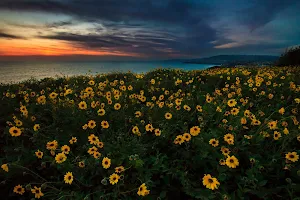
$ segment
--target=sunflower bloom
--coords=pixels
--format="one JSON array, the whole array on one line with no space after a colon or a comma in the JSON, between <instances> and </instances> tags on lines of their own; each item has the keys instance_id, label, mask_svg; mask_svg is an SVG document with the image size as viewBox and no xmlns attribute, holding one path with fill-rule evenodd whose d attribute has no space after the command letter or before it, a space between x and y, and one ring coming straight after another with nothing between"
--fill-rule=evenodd
<instances>
[{"instance_id":1,"label":"sunflower bloom","mask_svg":"<svg viewBox=\"0 0 300 200\"><path fill-rule=\"evenodd\" d=\"M23 195L25 193L25 189L20 185L18 185L14 187L13 192L17 194Z\"/></svg>"},{"instance_id":2,"label":"sunflower bloom","mask_svg":"<svg viewBox=\"0 0 300 200\"><path fill-rule=\"evenodd\" d=\"M9 134L10 132L11 136L16 137L20 136L22 133L21 129L14 126L9 129Z\"/></svg>"},{"instance_id":3,"label":"sunflower bloom","mask_svg":"<svg viewBox=\"0 0 300 200\"><path fill-rule=\"evenodd\" d=\"M64 153L58 153L55 157L56 163L60 164L66 161L67 157Z\"/></svg>"},{"instance_id":4,"label":"sunflower bloom","mask_svg":"<svg viewBox=\"0 0 300 200\"><path fill-rule=\"evenodd\" d=\"M35 153L35 155L38 157L36 158L42 159L43 155L43 152L39 150L38 149Z\"/></svg>"},{"instance_id":5,"label":"sunflower bloom","mask_svg":"<svg viewBox=\"0 0 300 200\"><path fill-rule=\"evenodd\" d=\"M201 130L198 126L194 126L190 128L190 135L195 136L199 135L199 134Z\"/></svg>"},{"instance_id":6,"label":"sunflower bloom","mask_svg":"<svg viewBox=\"0 0 300 200\"><path fill-rule=\"evenodd\" d=\"M235 99L230 99L229 101L228 99L227 105L230 107L234 107L237 103Z\"/></svg>"},{"instance_id":7,"label":"sunflower bloom","mask_svg":"<svg viewBox=\"0 0 300 200\"><path fill-rule=\"evenodd\" d=\"M120 167L116 167L115 170L116 173L121 173L125 171L125 168L122 166L118 166Z\"/></svg>"},{"instance_id":8,"label":"sunflower bloom","mask_svg":"<svg viewBox=\"0 0 300 200\"><path fill-rule=\"evenodd\" d=\"M102 121L101 124L102 128L106 129L109 128L109 123L106 121Z\"/></svg>"},{"instance_id":9,"label":"sunflower bloom","mask_svg":"<svg viewBox=\"0 0 300 200\"><path fill-rule=\"evenodd\" d=\"M295 152L288 152L285 156L286 159L290 161L295 162L299 160L299 155Z\"/></svg>"},{"instance_id":10,"label":"sunflower bloom","mask_svg":"<svg viewBox=\"0 0 300 200\"><path fill-rule=\"evenodd\" d=\"M120 179L120 176L118 174L114 173L111 175L110 174L109 180L112 185L116 184L117 182L118 184L118 180Z\"/></svg>"},{"instance_id":11,"label":"sunflower bloom","mask_svg":"<svg viewBox=\"0 0 300 200\"><path fill-rule=\"evenodd\" d=\"M214 190L218 188L220 184L218 180L210 175L211 174L205 174L203 178L202 177L202 182L205 187L209 189Z\"/></svg>"},{"instance_id":12,"label":"sunflower bloom","mask_svg":"<svg viewBox=\"0 0 300 200\"><path fill-rule=\"evenodd\" d=\"M214 139L210 139L209 144L210 144L214 147L217 147L219 145L219 141L217 139L213 138Z\"/></svg>"},{"instance_id":13,"label":"sunflower bloom","mask_svg":"<svg viewBox=\"0 0 300 200\"><path fill-rule=\"evenodd\" d=\"M8 172L9 170L8 165L6 164L2 164L1 167L4 171Z\"/></svg>"},{"instance_id":14,"label":"sunflower bloom","mask_svg":"<svg viewBox=\"0 0 300 200\"><path fill-rule=\"evenodd\" d=\"M73 181L73 177L72 172L67 172L64 176L64 182L67 184L72 184Z\"/></svg>"},{"instance_id":15,"label":"sunflower bloom","mask_svg":"<svg viewBox=\"0 0 300 200\"><path fill-rule=\"evenodd\" d=\"M42 193L41 188L36 187L35 185L33 189L31 189L31 191L35 196L35 198L39 199L41 197L45 195Z\"/></svg>"},{"instance_id":16,"label":"sunflower bloom","mask_svg":"<svg viewBox=\"0 0 300 200\"><path fill-rule=\"evenodd\" d=\"M96 126L96 122L94 120L90 120L88 123L88 127L91 129L95 128Z\"/></svg>"},{"instance_id":17,"label":"sunflower bloom","mask_svg":"<svg viewBox=\"0 0 300 200\"><path fill-rule=\"evenodd\" d=\"M239 162L237 158L234 156L228 156L226 160L226 165L230 168L237 168L235 167L239 166Z\"/></svg>"},{"instance_id":18,"label":"sunflower bloom","mask_svg":"<svg viewBox=\"0 0 300 200\"><path fill-rule=\"evenodd\" d=\"M165 114L165 119L169 119L168 120L172 118L172 114L168 112L166 113Z\"/></svg>"},{"instance_id":19,"label":"sunflower bloom","mask_svg":"<svg viewBox=\"0 0 300 200\"><path fill-rule=\"evenodd\" d=\"M144 182L139 188L137 194L140 196L145 196L149 194L150 192L150 190L147 190L147 187Z\"/></svg>"},{"instance_id":20,"label":"sunflower bloom","mask_svg":"<svg viewBox=\"0 0 300 200\"><path fill-rule=\"evenodd\" d=\"M103 168L108 169L110 167L111 163L111 159L107 158L109 157L104 157L102 161L102 164Z\"/></svg>"}]
</instances>

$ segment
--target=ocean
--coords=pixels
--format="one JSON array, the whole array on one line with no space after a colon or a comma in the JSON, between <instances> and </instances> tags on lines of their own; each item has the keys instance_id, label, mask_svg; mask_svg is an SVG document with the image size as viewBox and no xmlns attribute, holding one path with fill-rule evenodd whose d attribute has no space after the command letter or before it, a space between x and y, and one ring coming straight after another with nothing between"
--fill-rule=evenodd
<instances>
[{"instance_id":1,"label":"ocean","mask_svg":"<svg viewBox=\"0 0 300 200\"><path fill-rule=\"evenodd\" d=\"M37 61L26 62L14 61L0 61L0 83L15 83L24 81L33 78L39 80L47 77L51 77L55 78L64 76L85 75L92 75L100 73L119 72L126 72L130 71L136 73L144 73L157 68L167 68L188 70L192 70L205 69L215 65L212 64L191 64L179 62L171 61L163 61L155 62L151 61L145 62L133 62L135 61L127 62L123 61L101 62L82 62L84 61L68 62L65 61L61 62L53 62L47 61L43 62Z\"/></svg>"}]
</instances>

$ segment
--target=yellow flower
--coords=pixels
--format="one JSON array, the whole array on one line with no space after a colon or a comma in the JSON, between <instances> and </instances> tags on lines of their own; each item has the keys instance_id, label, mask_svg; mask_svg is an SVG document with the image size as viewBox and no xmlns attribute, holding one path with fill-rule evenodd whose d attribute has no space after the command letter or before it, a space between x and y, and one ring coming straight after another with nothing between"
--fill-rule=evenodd
<instances>
[{"instance_id":1,"label":"yellow flower","mask_svg":"<svg viewBox=\"0 0 300 200\"><path fill-rule=\"evenodd\" d=\"M201 133L201 130L198 126L194 126L190 128L190 133L192 136L196 136L199 135L200 131Z\"/></svg>"},{"instance_id":2,"label":"yellow flower","mask_svg":"<svg viewBox=\"0 0 300 200\"><path fill-rule=\"evenodd\" d=\"M101 124L102 128L106 129L109 128L109 123L106 121L102 121Z\"/></svg>"},{"instance_id":3,"label":"yellow flower","mask_svg":"<svg viewBox=\"0 0 300 200\"><path fill-rule=\"evenodd\" d=\"M286 128L284 128L283 132L285 135L289 134L289 130Z\"/></svg>"},{"instance_id":4,"label":"yellow flower","mask_svg":"<svg viewBox=\"0 0 300 200\"><path fill-rule=\"evenodd\" d=\"M219 145L219 141L214 138L212 139L210 139L209 144L211 144L213 147L217 147Z\"/></svg>"},{"instance_id":5,"label":"yellow flower","mask_svg":"<svg viewBox=\"0 0 300 200\"><path fill-rule=\"evenodd\" d=\"M283 115L285 111L284 107L283 107L281 108L280 108L278 112L282 115Z\"/></svg>"},{"instance_id":6,"label":"yellow flower","mask_svg":"<svg viewBox=\"0 0 300 200\"><path fill-rule=\"evenodd\" d=\"M56 140L52 140L54 141L49 142L46 144L46 148L49 150L56 150L57 146L58 148L58 142Z\"/></svg>"},{"instance_id":7,"label":"yellow flower","mask_svg":"<svg viewBox=\"0 0 300 200\"><path fill-rule=\"evenodd\" d=\"M118 174L114 173L111 175L110 174L109 180L112 185L116 184L120 178L120 176Z\"/></svg>"},{"instance_id":8,"label":"yellow flower","mask_svg":"<svg viewBox=\"0 0 300 200\"><path fill-rule=\"evenodd\" d=\"M138 118L142 116L142 113L140 111L136 111L135 113L135 117Z\"/></svg>"},{"instance_id":9,"label":"yellow flower","mask_svg":"<svg viewBox=\"0 0 300 200\"><path fill-rule=\"evenodd\" d=\"M285 157L287 160L294 162L298 161L299 157L299 155L295 152L288 152Z\"/></svg>"},{"instance_id":10,"label":"yellow flower","mask_svg":"<svg viewBox=\"0 0 300 200\"><path fill-rule=\"evenodd\" d=\"M228 156L230 152L230 150L229 149L225 147L221 147L222 154L225 156Z\"/></svg>"},{"instance_id":11,"label":"yellow flower","mask_svg":"<svg viewBox=\"0 0 300 200\"><path fill-rule=\"evenodd\" d=\"M88 142L89 140L90 144L94 144L94 145L98 144L99 140L98 137L93 134L92 133L89 137L88 135Z\"/></svg>"},{"instance_id":12,"label":"yellow flower","mask_svg":"<svg viewBox=\"0 0 300 200\"><path fill-rule=\"evenodd\" d=\"M95 151L96 152L98 149L98 148L94 146L90 148L89 147L88 153L91 155L93 155Z\"/></svg>"},{"instance_id":13,"label":"yellow flower","mask_svg":"<svg viewBox=\"0 0 300 200\"><path fill-rule=\"evenodd\" d=\"M36 133L40 128L40 124L35 124L33 128Z\"/></svg>"},{"instance_id":14,"label":"yellow flower","mask_svg":"<svg viewBox=\"0 0 300 200\"><path fill-rule=\"evenodd\" d=\"M203 178L202 177L202 182L205 187L209 189L214 190L218 188L220 184L218 180L210 175L211 174L205 174Z\"/></svg>"},{"instance_id":15,"label":"yellow flower","mask_svg":"<svg viewBox=\"0 0 300 200\"><path fill-rule=\"evenodd\" d=\"M184 133L183 136L184 141L186 141L187 142L191 140L191 135L188 133Z\"/></svg>"},{"instance_id":16,"label":"yellow flower","mask_svg":"<svg viewBox=\"0 0 300 200\"><path fill-rule=\"evenodd\" d=\"M67 172L64 176L64 180L66 184L72 184L73 180L73 177L72 172Z\"/></svg>"},{"instance_id":17,"label":"yellow flower","mask_svg":"<svg viewBox=\"0 0 300 200\"><path fill-rule=\"evenodd\" d=\"M147 187L144 182L139 188L137 194L140 196L145 196L149 194L150 192L150 190L147 190Z\"/></svg>"},{"instance_id":18,"label":"yellow flower","mask_svg":"<svg viewBox=\"0 0 300 200\"><path fill-rule=\"evenodd\" d=\"M114 106L114 107L115 110L119 110L121 108L121 104L120 103L116 103Z\"/></svg>"},{"instance_id":19,"label":"yellow flower","mask_svg":"<svg viewBox=\"0 0 300 200\"><path fill-rule=\"evenodd\" d=\"M138 135L140 135L140 132L138 127L136 126L135 125L132 129L132 133Z\"/></svg>"},{"instance_id":20,"label":"yellow flower","mask_svg":"<svg viewBox=\"0 0 300 200\"><path fill-rule=\"evenodd\" d=\"M206 95L206 101L207 103L211 103L213 101L213 97L209 96L211 95Z\"/></svg>"},{"instance_id":21,"label":"yellow flower","mask_svg":"<svg viewBox=\"0 0 300 200\"><path fill-rule=\"evenodd\" d=\"M4 171L8 172L9 170L8 165L6 164L2 164L1 167Z\"/></svg>"},{"instance_id":22,"label":"yellow flower","mask_svg":"<svg viewBox=\"0 0 300 200\"><path fill-rule=\"evenodd\" d=\"M198 112L202 112L202 107L199 105L197 105L196 108Z\"/></svg>"},{"instance_id":23,"label":"yellow flower","mask_svg":"<svg viewBox=\"0 0 300 200\"><path fill-rule=\"evenodd\" d=\"M246 124L247 123L247 119L244 117L242 117L241 120L241 124Z\"/></svg>"},{"instance_id":24,"label":"yellow flower","mask_svg":"<svg viewBox=\"0 0 300 200\"><path fill-rule=\"evenodd\" d=\"M154 129L152 125L153 124L147 124L145 127L146 131L148 131L152 132Z\"/></svg>"},{"instance_id":25,"label":"yellow flower","mask_svg":"<svg viewBox=\"0 0 300 200\"><path fill-rule=\"evenodd\" d=\"M98 146L96 147L103 148L104 147L104 143L100 141L98 141L96 145Z\"/></svg>"},{"instance_id":26,"label":"yellow flower","mask_svg":"<svg viewBox=\"0 0 300 200\"><path fill-rule=\"evenodd\" d=\"M300 104L300 98L296 98L294 99L297 104Z\"/></svg>"},{"instance_id":27,"label":"yellow flower","mask_svg":"<svg viewBox=\"0 0 300 200\"><path fill-rule=\"evenodd\" d=\"M22 121L18 120L15 120L16 126L17 126L19 127L23 125Z\"/></svg>"},{"instance_id":28,"label":"yellow flower","mask_svg":"<svg viewBox=\"0 0 300 200\"><path fill-rule=\"evenodd\" d=\"M186 111L190 111L191 109L188 105L184 105L183 107Z\"/></svg>"},{"instance_id":29,"label":"yellow flower","mask_svg":"<svg viewBox=\"0 0 300 200\"><path fill-rule=\"evenodd\" d=\"M166 113L165 114L165 119L169 119L168 120L172 118L172 114L168 112Z\"/></svg>"},{"instance_id":30,"label":"yellow flower","mask_svg":"<svg viewBox=\"0 0 300 200\"><path fill-rule=\"evenodd\" d=\"M50 99L54 99L59 95L57 93L53 92L49 94Z\"/></svg>"},{"instance_id":31,"label":"yellow flower","mask_svg":"<svg viewBox=\"0 0 300 200\"><path fill-rule=\"evenodd\" d=\"M182 135L178 135L178 137L177 135L174 141L174 144L179 144L180 145L185 141Z\"/></svg>"},{"instance_id":32,"label":"yellow flower","mask_svg":"<svg viewBox=\"0 0 300 200\"><path fill-rule=\"evenodd\" d=\"M223 159L222 158L219 162L220 165L226 165L226 161Z\"/></svg>"},{"instance_id":33,"label":"yellow flower","mask_svg":"<svg viewBox=\"0 0 300 200\"><path fill-rule=\"evenodd\" d=\"M56 163L60 164L65 161L66 161L67 158L65 154L63 153L58 153L55 157Z\"/></svg>"},{"instance_id":34,"label":"yellow flower","mask_svg":"<svg viewBox=\"0 0 300 200\"><path fill-rule=\"evenodd\" d=\"M126 170L124 168L123 166L118 166L120 167L116 167L115 170L116 173L121 173Z\"/></svg>"},{"instance_id":35,"label":"yellow flower","mask_svg":"<svg viewBox=\"0 0 300 200\"><path fill-rule=\"evenodd\" d=\"M84 168L85 166L85 165L84 161L80 161L79 163L78 161L78 165L80 168Z\"/></svg>"},{"instance_id":36,"label":"yellow flower","mask_svg":"<svg viewBox=\"0 0 300 200\"><path fill-rule=\"evenodd\" d=\"M65 154L69 154L70 150L70 147L68 145L64 145L61 147L61 151Z\"/></svg>"},{"instance_id":37,"label":"yellow flower","mask_svg":"<svg viewBox=\"0 0 300 200\"><path fill-rule=\"evenodd\" d=\"M111 159L107 158L109 157L104 157L102 161L102 164L103 168L108 169L110 167L111 163Z\"/></svg>"},{"instance_id":38,"label":"yellow flower","mask_svg":"<svg viewBox=\"0 0 300 200\"><path fill-rule=\"evenodd\" d=\"M235 99L230 99L230 101L229 99L227 103L229 107L234 107L237 103Z\"/></svg>"},{"instance_id":39,"label":"yellow flower","mask_svg":"<svg viewBox=\"0 0 300 200\"><path fill-rule=\"evenodd\" d=\"M91 80L87 83L92 86L93 85L95 84L95 81L93 80Z\"/></svg>"},{"instance_id":40,"label":"yellow flower","mask_svg":"<svg viewBox=\"0 0 300 200\"><path fill-rule=\"evenodd\" d=\"M268 123L269 128L272 130L277 129L277 121L272 121Z\"/></svg>"},{"instance_id":41,"label":"yellow flower","mask_svg":"<svg viewBox=\"0 0 300 200\"><path fill-rule=\"evenodd\" d=\"M155 129L154 132L156 136L160 136L161 134L161 130L159 129Z\"/></svg>"},{"instance_id":42,"label":"yellow flower","mask_svg":"<svg viewBox=\"0 0 300 200\"><path fill-rule=\"evenodd\" d=\"M97 111L97 112L99 116L104 116L105 114L105 110L102 108Z\"/></svg>"},{"instance_id":43,"label":"yellow flower","mask_svg":"<svg viewBox=\"0 0 300 200\"><path fill-rule=\"evenodd\" d=\"M239 113L239 109L237 108L232 108L230 112L231 112L232 115L237 115Z\"/></svg>"},{"instance_id":44,"label":"yellow flower","mask_svg":"<svg viewBox=\"0 0 300 200\"><path fill-rule=\"evenodd\" d=\"M281 133L277 131L274 131L274 132L273 136L274 140L278 140L281 136Z\"/></svg>"},{"instance_id":45,"label":"yellow flower","mask_svg":"<svg viewBox=\"0 0 300 200\"><path fill-rule=\"evenodd\" d=\"M77 142L77 138L76 137L72 137L70 141L69 139L69 143L72 144L76 143Z\"/></svg>"},{"instance_id":46,"label":"yellow flower","mask_svg":"<svg viewBox=\"0 0 300 200\"><path fill-rule=\"evenodd\" d=\"M40 197L44 196L44 195L41 190L42 189L35 186L33 187L35 188L31 189L31 191L34 195L35 193L35 198L39 199Z\"/></svg>"},{"instance_id":47,"label":"yellow flower","mask_svg":"<svg viewBox=\"0 0 300 200\"><path fill-rule=\"evenodd\" d=\"M239 166L239 162L237 158L234 156L228 156L226 160L226 165L230 168L237 168L235 167Z\"/></svg>"},{"instance_id":48,"label":"yellow flower","mask_svg":"<svg viewBox=\"0 0 300 200\"><path fill-rule=\"evenodd\" d=\"M38 157L36 158L42 159L43 155L43 152L39 150L38 149L35 153L35 155Z\"/></svg>"},{"instance_id":49,"label":"yellow flower","mask_svg":"<svg viewBox=\"0 0 300 200\"><path fill-rule=\"evenodd\" d=\"M44 105L46 102L46 98L43 94L41 97L40 95L37 99L37 103L40 104Z\"/></svg>"},{"instance_id":50,"label":"yellow flower","mask_svg":"<svg viewBox=\"0 0 300 200\"><path fill-rule=\"evenodd\" d=\"M85 101L81 101L78 105L79 109L85 110L86 108L87 110L87 105Z\"/></svg>"},{"instance_id":51,"label":"yellow flower","mask_svg":"<svg viewBox=\"0 0 300 200\"><path fill-rule=\"evenodd\" d=\"M24 195L22 194L26 191L25 190L21 185L17 185L16 187L15 185L13 192L17 194Z\"/></svg>"},{"instance_id":52,"label":"yellow flower","mask_svg":"<svg viewBox=\"0 0 300 200\"><path fill-rule=\"evenodd\" d=\"M96 159L99 159L101 155L101 153L96 151L96 152L93 153L93 157Z\"/></svg>"},{"instance_id":53,"label":"yellow flower","mask_svg":"<svg viewBox=\"0 0 300 200\"><path fill-rule=\"evenodd\" d=\"M20 136L22 132L21 129L18 128L14 126L9 129L9 134L10 132L11 136L16 137Z\"/></svg>"},{"instance_id":54,"label":"yellow flower","mask_svg":"<svg viewBox=\"0 0 300 200\"><path fill-rule=\"evenodd\" d=\"M224 135L224 141L228 143L228 144L232 142L233 140L234 142L234 135L229 133L229 134Z\"/></svg>"},{"instance_id":55,"label":"yellow flower","mask_svg":"<svg viewBox=\"0 0 300 200\"><path fill-rule=\"evenodd\" d=\"M96 126L96 122L94 120L90 120L88 123L88 127L91 129L95 128Z\"/></svg>"}]
</instances>

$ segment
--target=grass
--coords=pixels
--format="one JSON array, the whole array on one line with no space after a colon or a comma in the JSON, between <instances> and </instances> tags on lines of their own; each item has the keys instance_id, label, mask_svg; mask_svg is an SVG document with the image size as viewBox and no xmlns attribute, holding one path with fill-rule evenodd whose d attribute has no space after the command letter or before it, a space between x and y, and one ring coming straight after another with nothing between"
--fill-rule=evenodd
<instances>
[{"instance_id":1,"label":"grass","mask_svg":"<svg viewBox=\"0 0 300 200\"><path fill-rule=\"evenodd\" d=\"M159 69L144 74L122 73L101 74L94 76L80 76L55 79L50 78L0 86L0 154L0 166L1 193L9 199L29 199L33 198L50 199L210 199L297 199L300 191L299 149L300 135L299 130L300 82L299 77L300 69L296 67L273 67L255 68L231 68L190 71Z\"/></svg>"}]
</instances>

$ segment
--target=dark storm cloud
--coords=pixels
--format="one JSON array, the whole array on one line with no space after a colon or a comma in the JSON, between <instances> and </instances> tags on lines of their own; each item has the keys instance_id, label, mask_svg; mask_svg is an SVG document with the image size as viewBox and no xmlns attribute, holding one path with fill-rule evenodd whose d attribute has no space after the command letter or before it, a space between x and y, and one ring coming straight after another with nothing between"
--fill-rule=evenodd
<instances>
[{"instance_id":1,"label":"dark storm cloud","mask_svg":"<svg viewBox=\"0 0 300 200\"><path fill-rule=\"evenodd\" d=\"M79 46L90 49L90 48L115 50L136 53L147 56L157 56L158 54L179 53L175 50L172 50L172 47L175 47L178 42L175 38L171 39L168 37L157 37L149 35L145 35L141 33L136 35L129 35L125 33L120 33L117 35L95 35L91 34L87 35L80 35L76 34L64 33L60 32L53 35L43 36L39 38L60 40L74 43Z\"/></svg>"},{"instance_id":2,"label":"dark storm cloud","mask_svg":"<svg viewBox=\"0 0 300 200\"><path fill-rule=\"evenodd\" d=\"M24 38L14 35L5 33L0 30L0 38L13 39L22 39Z\"/></svg>"},{"instance_id":3,"label":"dark storm cloud","mask_svg":"<svg viewBox=\"0 0 300 200\"><path fill-rule=\"evenodd\" d=\"M2 0L0 3L0 9L14 10L21 11L32 11L51 12L66 12L68 7L59 2L53 1L48 1L32 0L26 1L28 0Z\"/></svg>"},{"instance_id":4,"label":"dark storm cloud","mask_svg":"<svg viewBox=\"0 0 300 200\"><path fill-rule=\"evenodd\" d=\"M248 8L244 9L241 10L238 14L237 19L242 23L247 25L251 31L253 31L258 28L262 27L268 23L274 20L277 15L283 10L290 6L295 6L297 2L296 1L274 0L256 0L252 2L252 3Z\"/></svg>"},{"instance_id":5,"label":"dark storm cloud","mask_svg":"<svg viewBox=\"0 0 300 200\"><path fill-rule=\"evenodd\" d=\"M55 22L47 24L46 23L46 27L51 28L58 28L59 27L72 25L75 23L71 21L58 21L60 22Z\"/></svg>"}]
</instances>

